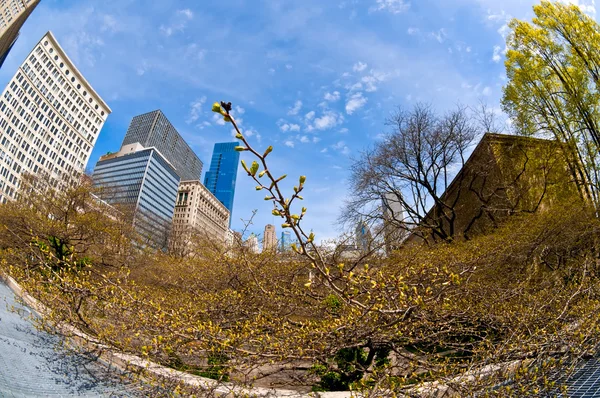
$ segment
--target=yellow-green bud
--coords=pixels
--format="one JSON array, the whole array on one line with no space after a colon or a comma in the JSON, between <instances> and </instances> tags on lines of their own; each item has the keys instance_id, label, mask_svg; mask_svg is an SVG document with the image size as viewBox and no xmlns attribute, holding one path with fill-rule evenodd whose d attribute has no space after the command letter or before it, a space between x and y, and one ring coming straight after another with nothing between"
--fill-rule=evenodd
<instances>
[{"instance_id":1,"label":"yellow-green bud","mask_svg":"<svg viewBox=\"0 0 600 398\"><path fill-rule=\"evenodd\" d=\"M271 151L272 153L273 148L272 146L269 146L265 151L263 155L263 157L266 157Z\"/></svg>"},{"instance_id":2,"label":"yellow-green bud","mask_svg":"<svg viewBox=\"0 0 600 398\"><path fill-rule=\"evenodd\" d=\"M303 214L306 213L307 209L306 207L302 207L302 212Z\"/></svg>"},{"instance_id":3,"label":"yellow-green bud","mask_svg":"<svg viewBox=\"0 0 600 398\"><path fill-rule=\"evenodd\" d=\"M297 244L291 244L290 246L293 250L295 252L299 254L301 253L301 252L296 245Z\"/></svg>"},{"instance_id":4,"label":"yellow-green bud","mask_svg":"<svg viewBox=\"0 0 600 398\"><path fill-rule=\"evenodd\" d=\"M298 187L297 186L293 186L295 187L293 188L295 193L298 193Z\"/></svg>"},{"instance_id":5,"label":"yellow-green bud","mask_svg":"<svg viewBox=\"0 0 600 398\"><path fill-rule=\"evenodd\" d=\"M258 176L260 178L262 178L265 174L267 171L268 170L264 170L260 172Z\"/></svg>"},{"instance_id":6,"label":"yellow-green bud","mask_svg":"<svg viewBox=\"0 0 600 398\"><path fill-rule=\"evenodd\" d=\"M241 160L241 164L244 170L248 173L250 173L250 172L244 160Z\"/></svg>"},{"instance_id":7,"label":"yellow-green bud","mask_svg":"<svg viewBox=\"0 0 600 398\"><path fill-rule=\"evenodd\" d=\"M267 196L263 199L266 201L272 200L276 198L273 196Z\"/></svg>"},{"instance_id":8,"label":"yellow-green bud","mask_svg":"<svg viewBox=\"0 0 600 398\"><path fill-rule=\"evenodd\" d=\"M300 175L299 182L301 185L305 183L306 179L306 176L301 176Z\"/></svg>"},{"instance_id":9,"label":"yellow-green bud","mask_svg":"<svg viewBox=\"0 0 600 398\"><path fill-rule=\"evenodd\" d=\"M280 226L282 226L282 228L289 228L292 226L288 223L284 223Z\"/></svg>"},{"instance_id":10,"label":"yellow-green bud","mask_svg":"<svg viewBox=\"0 0 600 398\"><path fill-rule=\"evenodd\" d=\"M299 195L295 196L300 200L303 200L303 197Z\"/></svg>"},{"instance_id":11,"label":"yellow-green bud","mask_svg":"<svg viewBox=\"0 0 600 398\"><path fill-rule=\"evenodd\" d=\"M224 115L223 118L224 121L227 122L231 122L232 120L230 116L228 115Z\"/></svg>"},{"instance_id":12,"label":"yellow-green bud","mask_svg":"<svg viewBox=\"0 0 600 398\"><path fill-rule=\"evenodd\" d=\"M296 214L292 214L294 215L291 215L291 218L295 220L299 220L300 218L300 216Z\"/></svg>"},{"instance_id":13,"label":"yellow-green bud","mask_svg":"<svg viewBox=\"0 0 600 398\"><path fill-rule=\"evenodd\" d=\"M309 243L314 241L315 235L315 234L311 232L308 238L307 242L309 242Z\"/></svg>"},{"instance_id":14,"label":"yellow-green bud","mask_svg":"<svg viewBox=\"0 0 600 398\"><path fill-rule=\"evenodd\" d=\"M281 214L278 209L274 209L272 212L273 215L276 216L281 216Z\"/></svg>"},{"instance_id":15,"label":"yellow-green bud","mask_svg":"<svg viewBox=\"0 0 600 398\"><path fill-rule=\"evenodd\" d=\"M252 176L256 175L256 171L257 172L259 168L259 164L255 161L253 161L250 169L250 173Z\"/></svg>"},{"instance_id":16,"label":"yellow-green bud","mask_svg":"<svg viewBox=\"0 0 600 398\"><path fill-rule=\"evenodd\" d=\"M248 150L248 148L241 146L236 146L234 149L239 152Z\"/></svg>"},{"instance_id":17,"label":"yellow-green bud","mask_svg":"<svg viewBox=\"0 0 600 398\"><path fill-rule=\"evenodd\" d=\"M256 186L256 190L259 191L263 189L263 187L261 186Z\"/></svg>"},{"instance_id":18,"label":"yellow-green bud","mask_svg":"<svg viewBox=\"0 0 600 398\"><path fill-rule=\"evenodd\" d=\"M220 103L218 102L214 102L212 106L212 111L218 113L222 113L222 109Z\"/></svg>"},{"instance_id":19,"label":"yellow-green bud","mask_svg":"<svg viewBox=\"0 0 600 398\"><path fill-rule=\"evenodd\" d=\"M287 176L288 175L284 175L280 177L276 180L274 181L277 182L278 182L286 178Z\"/></svg>"},{"instance_id":20,"label":"yellow-green bud","mask_svg":"<svg viewBox=\"0 0 600 398\"><path fill-rule=\"evenodd\" d=\"M238 139L242 139L244 138L242 134L238 133L237 133L235 137Z\"/></svg>"}]
</instances>

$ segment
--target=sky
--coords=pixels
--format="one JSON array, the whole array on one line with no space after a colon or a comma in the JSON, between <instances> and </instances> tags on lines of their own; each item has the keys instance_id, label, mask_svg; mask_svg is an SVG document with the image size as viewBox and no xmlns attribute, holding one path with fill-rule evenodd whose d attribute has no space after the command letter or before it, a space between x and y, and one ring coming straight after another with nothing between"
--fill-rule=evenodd
<instances>
[{"instance_id":1,"label":"sky","mask_svg":"<svg viewBox=\"0 0 600 398\"><path fill-rule=\"evenodd\" d=\"M304 222L306 229L313 229L318 241L335 237L341 232L336 223L344 200L349 194L347 180L352 160L386 133L385 119L398 107L409 107L418 101L429 103L440 113L458 104L475 105L481 100L498 109L505 78L504 57L507 22L512 18L531 20L533 0L259 0L197 1L186 0L43 0L22 28L20 37L0 71L0 86L5 86L29 52L46 32L51 29L64 50L112 110L89 159L88 169L92 169L101 155L118 150L132 117L160 108L204 163L203 174L208 170L214 143L234 141L231 127L210 111L212 102L224 100L233 104L235 117L251 143L261 150L272 144L275 149L268 158L273 174L288 174L284 186L289 193L301 174L307 177L303 203L308 209ZM262 234L265 224L272 223L281 234L280 219L271 216L272 204L263 200L264 194L239 167L231 228L241 230L256 208L256 214L247 231ZM595 0L570 0L585 10L596 19ZM251 161L245 152L241 158Z\"/></svg>"}]
</instances>

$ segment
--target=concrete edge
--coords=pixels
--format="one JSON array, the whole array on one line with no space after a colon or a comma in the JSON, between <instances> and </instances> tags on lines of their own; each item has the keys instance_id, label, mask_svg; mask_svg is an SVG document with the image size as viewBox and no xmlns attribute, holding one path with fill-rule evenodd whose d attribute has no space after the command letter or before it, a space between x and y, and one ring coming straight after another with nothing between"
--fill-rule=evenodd
<instances>
[{"instance_id":1,"label":"concrete edge","mask_svg":"<svg viewBox=\"0 0 600 398\"><path fill-rule=\"evenodd\" d=\"M57 325L57 328L65 338L79 348L83 349L100 351L100 359L108 365L113 366L123 372L131 371L133 369L139 370L159 379L166 379L178 381L192 388L199 388L213 391L222 396L231 396L240 395L252 397L277 397L300 398L350 398L363 396L350 392L315 392L305 394L290 390L261 388L260 387L248 388L237 386L232 383L220 383L216 380L194 375L166 367L134 355L120 352L102 343L72 326L67 324ZM50 313L47 307L25 291L14 278L0 271L0 280L8 286L14 294L37 313L41 318Z\"/></svg>"}]
</instances>

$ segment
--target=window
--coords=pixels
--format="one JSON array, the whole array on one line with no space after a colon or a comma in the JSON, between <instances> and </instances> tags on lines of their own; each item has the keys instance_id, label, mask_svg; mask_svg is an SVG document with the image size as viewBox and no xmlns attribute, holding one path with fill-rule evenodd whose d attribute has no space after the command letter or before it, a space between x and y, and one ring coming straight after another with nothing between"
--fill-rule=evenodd
<instances>
[{"instance_id":1,"label":"window","mask_svg":"<svg viewBox=\"0 0 600 398\"><path fill-rule=\"evenodd\" d=\"M81 87L81 85L79 84L77 84L77 89L80 89Z\"/></svg>"},{"instance_id":2,"label":"window","mask_svg":"<svg viewBox=\"0 0 600 398\"><path fill-rule=\"evenodd\" d=\"M60 65L61 68L64 67L64 63L61 62Z\"/></svg>"},{"instance_id":3,"label":"window","mask_svg":"<svg viewBox=\"0 0 600 398\"><path fill-rule=\"evenodd\" d=\"M70 74L70 71L68 70L66 70L65 74L68 75Z\"/></svg>"},{"instance_id":4,"label":"window","mask_svg":"<svg viewBox=\"0 0 600 398\"><path fill-rule=\"evenodd\" d=\"M49 50L49 53L53 53L54 51L51 47Z\"/></svg>"}]
</instances>

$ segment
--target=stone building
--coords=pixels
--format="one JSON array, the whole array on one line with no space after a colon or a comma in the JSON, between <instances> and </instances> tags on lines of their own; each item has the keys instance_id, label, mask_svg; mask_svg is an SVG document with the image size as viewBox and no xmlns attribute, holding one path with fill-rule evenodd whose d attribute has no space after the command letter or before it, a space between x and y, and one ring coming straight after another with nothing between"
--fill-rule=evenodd
<instances>
[{"instance_id":1,"label":"stone building","mask_svg":"<svg viewBox=\"0 0 600 398\"><path fill-rule=\"evenodd\" d=\"M179 185L173 220L172 234L170 245L172 249L187 251L193 242L193 236L205 239L208 239L221 244L225 244L227 240L230 213L224 205L198 180L191 181L182 181Z\"/></svg>"},{"instance_id":2,"label":"stone building","mask_svg":"<svg viewBox=\"0 0 600 398\"><path fill-rule=\"evenodd\" d=\"M265 227L263 237L263 252L268 251L275 251L277 248L277 242L275 226L268 223Z\"/></svg>"},{"instance_id":3,"label":"stone building","mask_svg":"<svg viewBox=\"0 0 600 398\"><path fill-rule=\"evenodd\" d=\"M434 205L422 221L421 226L412 231L407 241L412 242L425 240L440 241L441 232L453 238L466 239L486 232L500 223L509 216L520 213L531 213L545 209L554 202L561 200L581 200L564 155L564 145L556 141L519 136L487 133L483 137L441 198L443 205Z\"/></svg>"},{"instance_id":4,"label":"stone building","mask_svg":"<svg viewBox=\"0 0 600 398\"><path fill-rule=\"evenodd\" d=\"M27 19L41 0L2 0L0 3L0 66L1 68L10 51L18 38L21 28Z\"/></svg>"}]
</instances>

